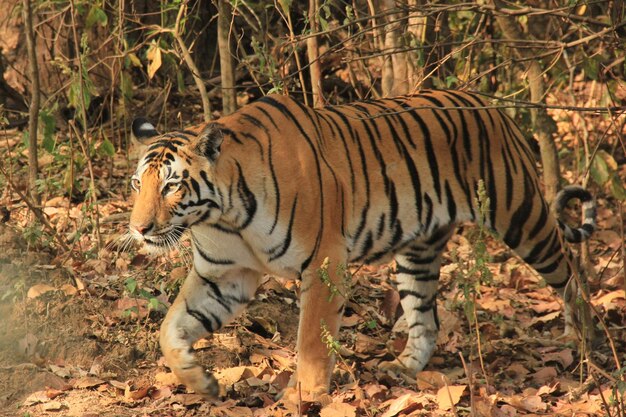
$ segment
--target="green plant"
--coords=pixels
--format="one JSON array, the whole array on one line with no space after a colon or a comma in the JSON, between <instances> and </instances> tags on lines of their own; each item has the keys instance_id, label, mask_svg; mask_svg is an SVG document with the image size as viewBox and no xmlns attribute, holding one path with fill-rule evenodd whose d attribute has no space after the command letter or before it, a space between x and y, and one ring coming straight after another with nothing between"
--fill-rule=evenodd
<instances>
[{"instance_id":1,"label":"green plant","mask_svg":"<svg viewBox=\"0 0 626 417\"><path fill-rule=\"evenodd\" d=\"M472 346L476 346L478 350L478 355L484 375L484 366L482 360L480 332L476 307L476 301L480 293L480 285L492 283L492 275L487 265L490 259L487 249L486 238L490 231L486 225L490 208L490 200L487 195L483 181L478 182L475 204L478 209L478 215L476 221L476 227L468 235L471 249L467 258L463 260L454 250L452 255L458 266L455 275L456 282L463 295L462 307L469 324L474 331L470 333L472 340Z\"/></svg>"},{"instance_id":2,"label":"green plant","mask_svg":"<svg viewBox=\"0 0 626 417\"><path fill-rule=\"evenodd\" d=\"M334 297L338 295L346 299L350 297L352 277L345 264L338 264L336 268L336 276L341 278L340 282L337 285L331 278L328 270L330 263L330 259L326 257L317 272L320 279L330 290L329 302L333 300Z\"/></svg>"},{"instance_id":3,"label":"green plant","mask_svg":"<svg viewBox=\"0 0 626 417\"><path fill-rule=\"evenodd\" d=\"M154 311L165 311L167 307L152 294L148 291L140 287L139 284L135 278L130 277L125 280L124 285L125 289L130 296L147 300L147 306L149 310ZM124 315L128 317L133 311L137 313L138 312L136 307L132 307L124 311Z\"/></svg>"}]
</instances>

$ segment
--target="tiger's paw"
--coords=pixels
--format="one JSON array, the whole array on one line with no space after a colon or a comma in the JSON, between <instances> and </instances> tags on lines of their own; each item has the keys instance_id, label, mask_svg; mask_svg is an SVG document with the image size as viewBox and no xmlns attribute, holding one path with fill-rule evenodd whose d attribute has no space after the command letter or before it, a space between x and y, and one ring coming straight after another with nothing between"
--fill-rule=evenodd
<instances>
[{"instance_id":1,"label":"tiger's paw","mask_svg":"<svg viewBox=\"0 0 626 417\"><path fill-rule=\"evenodd\" d=\"M318 386L308 390L301 390L295 387L289 387L285 389L279 394L277 399L287 404L298 405L304 402L311 403L320 403L323 407L331 403L332 399L328 392L327 387Z\"/></svg>"},{"instance_id":2,"label":"tiger's paw","mask_svg":"<svg viewBox=\"0 0 626 417\"><path fill-rule=\"evenodd\" d=\"M203 397L207 400L213 400L217 398L219 394L219 384L214 375L206 371L199 366L190 369L174 371L176 375L188 389L192 390Z\"/></svg>"},{"instance_id":3,"label":"tiger's paw","mask_svg":"<svg viewBox=\"0 0 626 417\"><path fill-rule=\"evenodd\" d=\"M387 372L388 371L394 374L406 373L411 371L397 358L391 361L383 361L379 363L378 368L383 371Z\"/></svg>"},{"instance_id":4,"label":"tiger's paw","mask_svg":"<svg viewBox=\"0 0 626 417\"><path fill-rule=\"evenodd\" d=\"M406 383L412 384L416 382L415 377L418 371L410 368L406 366L403 362L396 358L391 361L384 361L379 363L378 368L379 370L390 373L398 377L403 379Z\"/></svg>"}]
</instances>

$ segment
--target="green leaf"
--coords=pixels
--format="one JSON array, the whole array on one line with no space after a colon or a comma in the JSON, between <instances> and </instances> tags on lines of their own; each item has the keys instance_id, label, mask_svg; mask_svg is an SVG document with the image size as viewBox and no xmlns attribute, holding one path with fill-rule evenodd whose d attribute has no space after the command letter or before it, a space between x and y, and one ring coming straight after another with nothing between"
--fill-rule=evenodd
<instances>
[{"instance_id":1,"label":"green leaf","mask_svg":"<svg viewBox=\"0 0 626 417\"><path fill-rule=\"evenodd\" d=\"M43 125L43 138L42 145L45 150L51 154L54 150L55 141L54 139L54 135L56 127L56 121L53 115L46 110L42 110L39 115L40 120Z\"/></svg>"},{"instance_id":2,"label":"green leaf","mask_svg":"<svg viewBox=\"0 0 626 417\"><path fill-rule=\"evenodd\" d=\"M603 185L609 180L610 176L609 168L607 163L600 154L596 154L594 158L590 167L590 172L592 177L597 184Z\"/></svg>"},{"instance_id":3,"label":"green leaf","mask_svg":"<svg viewBox=\"0 0 626 417\"><path fill-rule=\"evenodd\" d=\"M153 297L151 297L148 302L148 308L151 310L158 310L160 306L160 303L158 299Z\"/></svg>"},{"instance_id":4,"label":"green leaf","mask_svg":"<svg viewBox=\"0 0 626 417\"><path fill-rule=\"evenodd\" d=\"M626 201L626 189L620 177L615 173L614 173L611 180L611 192L614 197L615 198L622 201Z\"/></svg>"},{"instance_id":5,"label":"green leaf","mask_svg":"<svg viewBox=\"0 0 626 417\"><path fill-rule=\"evenodd\" d=\"M115 148L113 144L107 139L105 138L101 145L100 145L98 149L101 154L106 156L113 157L115 153Z\"/></svg>"},{"instance_id":6,"label":"green leaf","mask_svg":"<svg viewBox=\"0 0 626 417\"><path fill-rule=\"evenodd\" d=\"M588 77L592 80L597 80L598 78L599 66L599 60L596 58L591 58L583 61L583 67Z\"/></svg>"},{"instance_id":7,"label":"green leaf","mask_svg":"<svg viewBox=\"0 0 626 417\"><path fill-rule=\"evenodd\" d=\"M133 98L133 83L132 78L128 72L126 71L122 71L121 76L121 78L120 89L124 97L129 100Z\"/></svg>"},{"instance_id":8,"label":"green leaf","mask_svg":"<svg viewBox=\"0 0 626 417\"><path fill-rule=\"evenodd\" d=\"M289 14L290 8L293 0L279 0L279 3L281 7L284 14L287 15Z\"/></svg>"},{"instance_id":9,"label":"green leaf","mask_svg":"<svg viewBox=\"0 0 626 417\"><path fill-rule=\"evenodd\" d=\"M86 26L88 29L92 28L96 23L103 27L107 25L108 21L108 18L105 12L99 7L94 5L91 8L87 16L86 21Z\"/></svg>"},{"instance_id":10,"label":"green leaf","mask_svg":"<svg viewBox=\"0 0 626 417\"><path fill-rule=\"evenodd\" d=\"M125 282L125 286L127 290L130 294L134 294L137 289L137 281L133 278L128 278Z\"/></svg>"}]
</instances>

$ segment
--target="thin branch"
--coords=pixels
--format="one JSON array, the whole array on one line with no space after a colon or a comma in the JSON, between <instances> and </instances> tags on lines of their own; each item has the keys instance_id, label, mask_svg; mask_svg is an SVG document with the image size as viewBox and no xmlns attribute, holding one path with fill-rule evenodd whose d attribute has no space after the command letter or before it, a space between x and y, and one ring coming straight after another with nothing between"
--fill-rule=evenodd
<instances>
[{"instance_id":1,"label":"thin branch","mask_svg":"<svg viewBox=\"0 0 626 417\"><path fill-rule=\"evenodd\" d=\"M29 133L29 192L33 200L38 204L41 201L37 191L38 165L37 150L38 140L38 120L40 105L40 90L39 73L36 49L33 30L33 20L31 2L30 0L23 0L23 10L28 54L29 58L29 69L31 85L31 98L29 108L29 125L28 129Z\"/></svg>"}]
</instances>

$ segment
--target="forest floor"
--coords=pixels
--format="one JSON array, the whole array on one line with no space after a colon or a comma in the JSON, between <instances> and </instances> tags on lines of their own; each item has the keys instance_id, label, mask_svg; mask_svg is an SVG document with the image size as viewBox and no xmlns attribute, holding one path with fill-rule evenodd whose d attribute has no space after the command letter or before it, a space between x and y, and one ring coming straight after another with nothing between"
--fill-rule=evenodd
<instances>
[{"instance_id":1,"label":"forest floor","mask_svg":"<svg viewBox=\"0 0 626 417\"><path fill-rule=\"evenodd\" d=\"M496 240L488 238L490 282L481 282L471 271L475 255L472 228L466 227L449 242L438 299L441 328L435 353L425 371L413 376L397 376L378 369L378 364L400 353L406 340L401 324L392 325L401 312L398 295L389 278L389 267L353 267L353 285L337 348L339 353L329 404L303 403L293 406L274 399L287 384L294 369L299 283L269 276L244 314L209 340L202 340L194 346L203 364L215 372L223 388L220 399L209 403L179 385L164 363L158 345L158 327L185 274L189 253L174 253L169 257L150 258L133 247L121 252L116 244L125 227L130 206L127 179L133 162L118 154L97 176L99 188L105 190L98 202L103 246L98 248L86 202L71 202L65 197L44 197L44 211L60 235L75 242L69 252L55 252L51 237L34 224L23 202L13 197L6 206L11 217L0 224L0 416L224 416L436 416L624 416L626 345L626 298L624 293L623 240L624 221L614 200L598 196L598 231L588 243L591 301L604 325L595 348L589 353L578 343L560 338L564 327L561 302L533 271ZM19 142L16 135L0 151L3 160Z\"/></svg>"}]
</instances>

